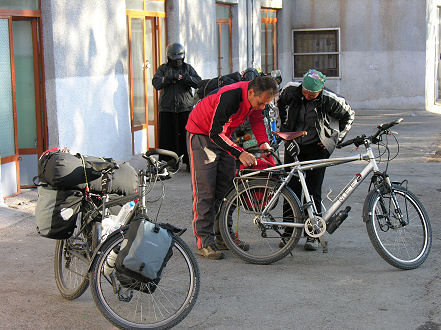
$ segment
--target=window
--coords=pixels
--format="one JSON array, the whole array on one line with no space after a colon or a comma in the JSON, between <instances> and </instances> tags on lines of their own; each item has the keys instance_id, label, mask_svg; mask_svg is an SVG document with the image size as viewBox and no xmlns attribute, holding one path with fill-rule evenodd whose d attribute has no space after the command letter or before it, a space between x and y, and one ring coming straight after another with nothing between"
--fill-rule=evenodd
<instances>
[{"instance_id":1,"label":"window","mask_svg":"<svg viewBox=\"0 0 441 330\"><path fill-rule=\"evenodd\" d=\"M306 73L308 69L313 68L320 71L328 77L340 77L339 67L340 69L340 29L311 29L305 30L293 30L293 43L294 65L294 78L300 78Z\"/></svg>"},{"instance_id":2,"label":"window","mask_svg":"<svg viewBox=\"0 0 441 330\"><path fill-rule=\"evenodd\" d=\"M127 10L138 10L152 12L156 12L160 13L165 12L165 0L125 0Z\"/></svg>"},{"instance_id":3,"label":"window","mask_svg":"<svg viewBox=\"0 0 441 330\"><path fill-rule=\"evenodd\" d=\"M218 74L221 75L232 73L232 67L231 26L231 6L222 4L216 4L216 23L217 25L216 42L218 49Z\"/></svg>"},{"instance_id":4,"label":"window","mask_svg":"<svg viewBox=\"0 0 441 330\"><path fill-rule=\"evenodd\" d=\"M268 9L262 8L261 11L261 67L262 71L267 73L277 68L277 11L274 9Z\"/></svg>"}]
</instances>

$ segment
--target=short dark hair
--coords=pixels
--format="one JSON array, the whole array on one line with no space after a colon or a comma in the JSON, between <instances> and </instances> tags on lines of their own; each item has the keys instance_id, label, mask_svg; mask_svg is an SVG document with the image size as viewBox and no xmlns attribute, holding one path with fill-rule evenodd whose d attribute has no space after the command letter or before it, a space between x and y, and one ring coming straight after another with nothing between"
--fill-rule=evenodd
<instances>
[{"instance_id":1,"label":"short dark hair","mask_svg":"<svg viewBox=\"0 0 441 330\"><path fill-rule=\"evenodd\" d=\"M278 85L274 78L270 76L259 76L255 78L249 83L248 90L253 89L256 96L258 96L264 92L267 91L271 97L272 97L278 94Z\"/></svg>"}]
</instances>

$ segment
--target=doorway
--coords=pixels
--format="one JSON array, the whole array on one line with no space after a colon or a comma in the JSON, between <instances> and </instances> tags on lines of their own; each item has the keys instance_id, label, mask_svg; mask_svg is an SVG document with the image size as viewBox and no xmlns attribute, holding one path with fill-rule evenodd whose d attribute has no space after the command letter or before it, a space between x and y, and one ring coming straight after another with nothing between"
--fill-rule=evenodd
<instances>
[{"instance_id":1,"label":"doorway","mask_svg":"<svg viewBox=\"0 0 441 330\"><path fill-rule=\"evenodd\" d=\"M157 147L158 127L158 94L152 84L152 80L157 68L162 62L162 54L165 54L165 17L154 17L143 15L142 13L132 12L128 16L129 52L130 97L132 136L132 153L135 154L144 152L148 149Z\"/></svg>"},{"instance_id":2,"label":"doorway","mask_svg":"<svg viewBox=\"0 0 441 330\"><path fill-rule=\"evenodd\" d=\"M33 187L32 178L37 175L37 165L38 155L42 153L44 148L44 137L43 120L41 101L41 87L39 39L39 27L37 18L15 17L0 17L0 31L2 43L0 86L2 86L0 113L2 124L4 128L0 138L1 144L2 183L4 183L7 191L11 192L12 185L16 185L15 193L19 193L21 188ZM10 174L8 180L4 181L6 173ZM12 183L12 171L16 180Z\"/></svg>"}]
</instances>

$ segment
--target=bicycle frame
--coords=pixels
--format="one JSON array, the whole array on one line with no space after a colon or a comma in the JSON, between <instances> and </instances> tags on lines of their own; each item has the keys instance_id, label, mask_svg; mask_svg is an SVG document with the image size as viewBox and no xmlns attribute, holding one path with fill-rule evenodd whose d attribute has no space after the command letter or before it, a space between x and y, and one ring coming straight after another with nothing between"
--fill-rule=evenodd
<instances>
[{"instance_id":1,"label":"bicycle frame","mask_svg":"<svg viewBox=\"0 0 441 330\"><path fill-rule=\"evenodd\" d=\"M323 220L327 221L341 206L353 192L370 173L379 171L375 156L369 144L367 144L365 153L343 157L336 158L322 159L307 161L297 161L290 163L276 166L261 170L255 171L238 177L234 180L239 180L249 178L261 173L270 172L287 168L291 168L287 176L283 178L280 186L262 211L262 215L267 214L277 200L281 191L289 182L296 173L298 175L306 202L304 207L306 210L309 218L313 224L318 225L317 217L313 210L313 203L308 190L305 179L305 171L316 168L333 166L360 160L367 160L368 163L361 172L356 174L346 185L340 192L334 200L331 206L322 216ZM281 222L266 221L262 216L261 223L265 225L278 225L288 227L304 227L304 225L299 223Z\"/></svg>"}]
</instances>

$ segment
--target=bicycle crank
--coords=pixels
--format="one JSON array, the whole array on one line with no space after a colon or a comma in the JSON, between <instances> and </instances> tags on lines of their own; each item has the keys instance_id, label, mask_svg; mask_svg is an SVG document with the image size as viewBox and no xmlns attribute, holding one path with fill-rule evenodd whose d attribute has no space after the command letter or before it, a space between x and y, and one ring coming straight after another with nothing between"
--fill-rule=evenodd
<instances>
[{"instance_id":1,"label":"bicycle crank","mask_svg":"<svg viewBox=\"0 0 441 330\"><path fill-rule=\"evenodd\" d=\"M316 216L317 222L317 224L313 223L309 217L305 222L304 229L306 234L311 237L314 238L318 238L322 236L326 231L326 223L324 219L320 217Z\"/></svg>"}]
</instances>

